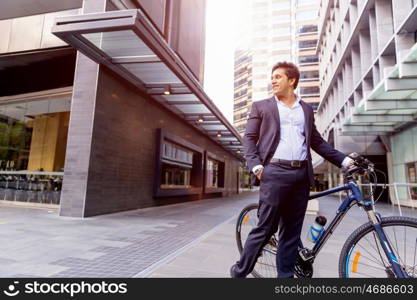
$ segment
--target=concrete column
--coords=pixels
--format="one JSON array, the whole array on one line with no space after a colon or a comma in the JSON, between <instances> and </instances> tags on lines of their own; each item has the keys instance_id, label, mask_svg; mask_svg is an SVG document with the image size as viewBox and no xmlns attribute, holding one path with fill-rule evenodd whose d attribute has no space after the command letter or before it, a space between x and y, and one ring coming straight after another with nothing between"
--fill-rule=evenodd
<instances>
[{"instance_id":1,"label":"concrete column","mask_svg":"<svg viewBox=\"0 0 417 300\"><path fill-rule=\"evenodd\" d=\"M394 55L390 56L381 56L379 60L380 68L380 79L385 78L384 73L384 69L390 67L394 66L396 62L396 59Z\"/></svg>"},{"instance_id":2,"label":"concrete column","mask_svg":"<svg viewBox=\"0 0 417 300\"><path fill-rule=\"evenodd\" d=\"M394 22L394 26L395 30L399 27L408 15L412 9L413 8L413 4L411 0L402 0L404 1L393 0L392 3L393 16Z\"/></svg>"},{"instance_id":3,"label":"concrete column","mask_svg":"<svg viewBox=\"0 0 417 300\"><path fill-rule=\"evenodd\" d=\"M353 83L354 88L358 83L361 78L361 57L358 46L353 46L351 50L352 63Z\"/></svg>"},{"instance_id":4,"label":"concrete column","mask_svg":"<svg viewBox=\"0 0 417 300\"><path fill-rule=\"evenodd\" d=\"M375 2L375 10L377 26L378 49L383 49L393 34L393 26L394 28L393 22L392 9L391 5L392 1L390 0L379 0ZM404 2L402 1L396 1L399 2Z\"/></svg>"},{"instance_id":5,"label":"concrete column","mask_svg":"<svg viewBox=\"0 0 417 300\"><path fill-rule=\"evenodd\" d=\"M344 81L346 88L346 92L345 97L349 97L351 94L353 90L353 77L352 66L351 61L347 61L346 65L345 66Z\"/></svg>"},{"instance_id":6,"label":"concrete column","mask_svg":"<svg viewBox=\"0 0 417 300\"><path fill-rule=\"evenodd\" d=\"M396 51L396 55L397 63L399 63L404 58L404 54L408 53L410 49L414 46L415 42L415 34L413 33L401 33L395 36Z\"/></svg>"},{"instance_id":7,"label":"concrete column","mask_svg":"<svg viewBox=\"0 0 417 300\"><path fill-rule=\"evenodd\" d=\"M91 149L96 99L97 97L97 88L100 65L96 63L78 51L77 57L72 100L65 164L63 185L61 194L60 215L64 216L79 217L84 217L88 178L90 163ZM84 0L82 9L83 13L104 12L106 8L106 0Z\"/></svg>"},{"instance_id":8,"label":"concrete column","mask_svg":"<svg viewBox=\"0 0 417 300\"><path fill-rule=\"evenodd\" d=\"M380 70L379 65L374 65L373 68L372 72L373 76L373 85L375 88L380 81L381 80L380 75Z\"/></svg>"},{"instance_id":9,"label":"concrete column","mask_svg":"<svg viewBox=\"0 0 417 300\"><path fill-rule=\"evenodd\" d=\"M360 55L361 69L361 76L365 75L365 74L371 65L372 64L371 53L371 40L369 30L361 30L359 34Z\"/></svg>"},{"instance_id":10,"label":"concrete column","mask_svg":"<svg viewBox=\"0 0 417 300\"><path fill-rule=\"evenodd\" d=\"M377 31L377 26L376 21L375 10L373 9L369 11L369 30L370 34L371 52L371 57L372 61L375 60L381 49L378 48Z\"/></svg>"},{"instance_id":11,"label":"concrete column","mask_svg":"<svg viewBox=\"0 0 417 300\"><path fill-rule=\"evenodd\" d=\"M350 24L351 22L352 26L355 24L356 24L358 16L358 10L357 3L351 1L349 9Z\"/></svg>"}]
</instances>

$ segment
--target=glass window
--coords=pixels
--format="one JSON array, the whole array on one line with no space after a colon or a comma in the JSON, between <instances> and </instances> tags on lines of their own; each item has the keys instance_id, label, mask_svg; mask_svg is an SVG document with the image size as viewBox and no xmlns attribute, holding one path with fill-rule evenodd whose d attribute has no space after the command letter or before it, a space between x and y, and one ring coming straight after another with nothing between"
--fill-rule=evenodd
<instances>
[{"instance_id":1,"label":"glass window","mask_svg":"<svg viewBox=\"0 0 417 300\"><path fill-rule=\"evenodd\" d=\"M37 171L62 172L64 167L65 153L68 128L70 104L70 97L59 100L42 100L20 103L0 105L0 171L18 171L22 170ZM59 144L59 147L52 146Z\"/></svg>"},{"instance_id":2,"label":"glass window","mask_svg":"<svg viewBox=\"0 0 417 300\"><path fill-rule=\"evenodd\" d=\"M291 8L291 1L287 0L288 1L274 1L272 4L272 8L275 10L286 10Z\"/></svg>"},{"instance_id":3,"label":"glass window","mask_svg":"<svg viewBox=\"0 0 417 300\"><path fill-rule=\"evenodd\" d=\"M59 204L65 158L70 110L70 95L64 98L51 100L40 100L0 105L0 200Z\"/></svg>"},{"instance_id":4,"label":"glass window","mask_svg":"<svg viewBox=\"0 0 417 300\"><path fill-rule=\"evenodd\" d=\"M235 104L234 105L234 110L236 110L246 106L247 105L247 101L246 100Z\"/></svg>"},{"instance_id":5,"label":"glass window","mask_svg":"<svg viewBox=\"0 0 417 300\"><path fill-rule=\"evenodd\" d=\"M289 40L282 40L280 41L274 41L273 44L273 49L276 50L286 50L291 48L291 41Z\"/></svg>"},{"instance_id":6,"label":"glass window","mask_svg":"<svg viewBox=\"0 0 417 300\"><path fill-rule=\"evenodd\" d=\"M300 11L296 13L296 20L299 21L304 21L313 20L317 18L318 16L318 10L309 10L305 11Z\"/></svg>"},{"instance_id":7,"label":"glass window","mask_svg":"<svg viewBox=\"0 0 417 300\"><path fill-rule=\"evenodd\" d=\"M278 26L274 26L273 29L273 35L276 36L283 36L290 35L291 33L291 28L288 26L282 27Z\"/></svg>"},{"instance_id":8,"label":"glass window","mask_svg":"<svg viewBox=\"0 0 417 300\"><path fill-rule=\"evenodd\" d=\"M311 87L300 87L300 94L303 95L319 94L320 90L318 86L313 86Z\"/></svg>"},{"instance_id":9,"label":"glass window","mask_svg":"<svg viewBox=\"0 0 417 300\"><path fill-rule=\"evenodd\" d=\"M318 62L318 57L316 56L311 55L309 56L300 56L299 59L299 63L301 64L314 63Z\"/></svg>"},{"instance_id":10,"label":"glass window","mask_svg":"<svg viewBox=\"0 0 417 300\"><path fill-rule=\"evenodd\" d=\"M408 183L416 184L417 182L416 163L414 162L406 165L407 175ZM411 199L416 200L417 200L417 187L410 187L410 193Z\"/></svg>"},{"instance_id":11,"label":"glass window","mask_svg":"<svg viewBox=\"0 0 417 300\"><path fill-rule=\"evenodd\" d=\"M191 173L193 165L193 152L180 146L175 144L168 141L164 141L163 147L161 181L161 188L166 189L173 189L178 188L182 189L191 187Z\"/></svg>"},{"instance_id":12,"label":"glass window","mask_svg":"<svg viewBox=\"0 0 417 300\"><path fill-rule=\"evenodd\" d=\"M300 74L300 78L301 80L306 79L306 80L311 79L316 79L316 81L319 77L319 71L317 70L313 70L315 71L302 71Z\"/></svg>"},{"instance_id":13,"label":"glass window","mask_svg":"<svg viewBox=\"0 0 417 300\"><path fill-rule=\"evenodd\" d=\"M286 23L291 21L291 15L287 14L278 14L273 16L272 21L274 23L278 23L278 24L282 23Z\"/></svg>"},{"instance_id":14,"label":"glass window","mask_svg":"<svg viewBox=\"0 0 417 300\"><path fill-rule=\"evenodd\" d=\"M279 61L290 61L291 59L291 55L289 54L278 54L273 56L274 60L274 61L278 62Z\"/></svg>"},{"instance_id":15,"label":"glass window","mask_svg":"<svg viewBox=\"0 0 417 300\"><path fill-rule=\"evenodd\" d=\"M305 40L303 41L299 41L298 44L298 48L300 49L311 48L316 47L317 43L317 40Z\"/></svg>"},{"instance_id":16,"label":"glass window","mask_svg":"<svg viewBox=\"0 0 417 300\"><path fill-rule=\"evenodd\" d=\"M301 25L300 27L299 25L298 32L301 33L306 33L317 32L318 30L318 26L316 25Z\"/></svg>"},{"instance_id":17,"label":"glass window","mask_svg":"<svg viewBox=\"0 0 417 300\"><path fill-rule=\"evenodd\" d=\"M207 157L206 166L206 187L209 188L223 188L224 186L224 163L210 157Z\"/></svg>"}]
</instances>

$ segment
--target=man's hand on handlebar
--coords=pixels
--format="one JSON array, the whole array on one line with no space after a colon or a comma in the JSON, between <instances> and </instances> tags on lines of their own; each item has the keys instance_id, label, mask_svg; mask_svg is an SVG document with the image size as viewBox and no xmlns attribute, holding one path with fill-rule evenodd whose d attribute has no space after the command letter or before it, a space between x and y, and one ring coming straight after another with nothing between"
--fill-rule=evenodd
<instances>
[{"instance_id":1,"label":"man's hand on handlebar","mask_svg":"<svg viewBox=\"0 0 417 300\"><path fill-rule=\"evenodd\" d=\"M352 153L348 155L352 160L351 164L345 169L345 173L348 174L352 174L357 173L360 175L365 175L369 170L373 169L373 163L369 161L369 160L355 152Z\"/></svg>"}]
</instances>

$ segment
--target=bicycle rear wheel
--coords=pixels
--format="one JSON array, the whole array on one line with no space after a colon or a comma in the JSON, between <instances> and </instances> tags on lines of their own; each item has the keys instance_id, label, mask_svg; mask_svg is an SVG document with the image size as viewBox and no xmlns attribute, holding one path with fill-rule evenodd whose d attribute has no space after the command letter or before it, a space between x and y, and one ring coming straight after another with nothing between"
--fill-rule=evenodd
<instances>
[{"instance_id":1,"label":"bicycle rear wheel","mask_svg":"<svg viewBox=\"0 0 417 300\"><path fill-rule=\"evenodd\" d=\"M277 240L275 235L273 235L270 240L263 248L259 256L255 265L254 269L251 274L257 278L276 278L277 276L276 262ZM243 209L240 214L237 221L236 228L236 239L239 253L242 253L243 247L248 235L253 228L257 225L258 221L258 204L250 204Z\"/></svg>"},{"instance_id":2,"label":"bicycle rear wheel","mask_svg":"<svg viewBox=\"0 0 417 300\"><path fill-rule=\"evenodd\" d=\"M375 277L379 278L386 277L395 277L395 274L380 244L372 224L368 222L357 229L352 233L345 243L342 249L339 261L339 277ZM406 217L388 217L383 219L381 224L389 242L402 268L410 277L417 278L417 219Z\"/></svg>"}]
</instances>

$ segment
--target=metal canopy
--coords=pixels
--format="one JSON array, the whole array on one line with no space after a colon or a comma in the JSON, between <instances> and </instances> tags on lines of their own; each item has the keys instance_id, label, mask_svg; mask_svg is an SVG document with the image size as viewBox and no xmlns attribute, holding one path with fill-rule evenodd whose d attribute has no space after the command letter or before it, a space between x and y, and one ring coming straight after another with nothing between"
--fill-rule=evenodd
<instances>
[{"instance_id":1,"label":"metal canopy","mask_svg":"<svg viewBox=\"0 0 417 300\"><path fill-rule=\"evenodd\" d=\"M401 52L400 55L399 63L392 67L384 69L385 77L365 98L361 100L351 116L345 120L342 126L342 135L386 135L394 133L400 128L412 122L416 122L417 118L417 42L411 49Z\"/></svg>"},{"instance_id":2,"label":"metal canopy","mask_svg":"<svg viewBox=\"0 0 417 300\"><path fill-rule=\"evenodd\" d=\"M202 132L242 161L243 140L238 133L204 92L200 84L185 64L170 47L158 31L140 10L123 10L117 11L70 16L57 17L51 32L96 62L104 65L135 85L142 91Z\"/></svg>"}]
</instances>

